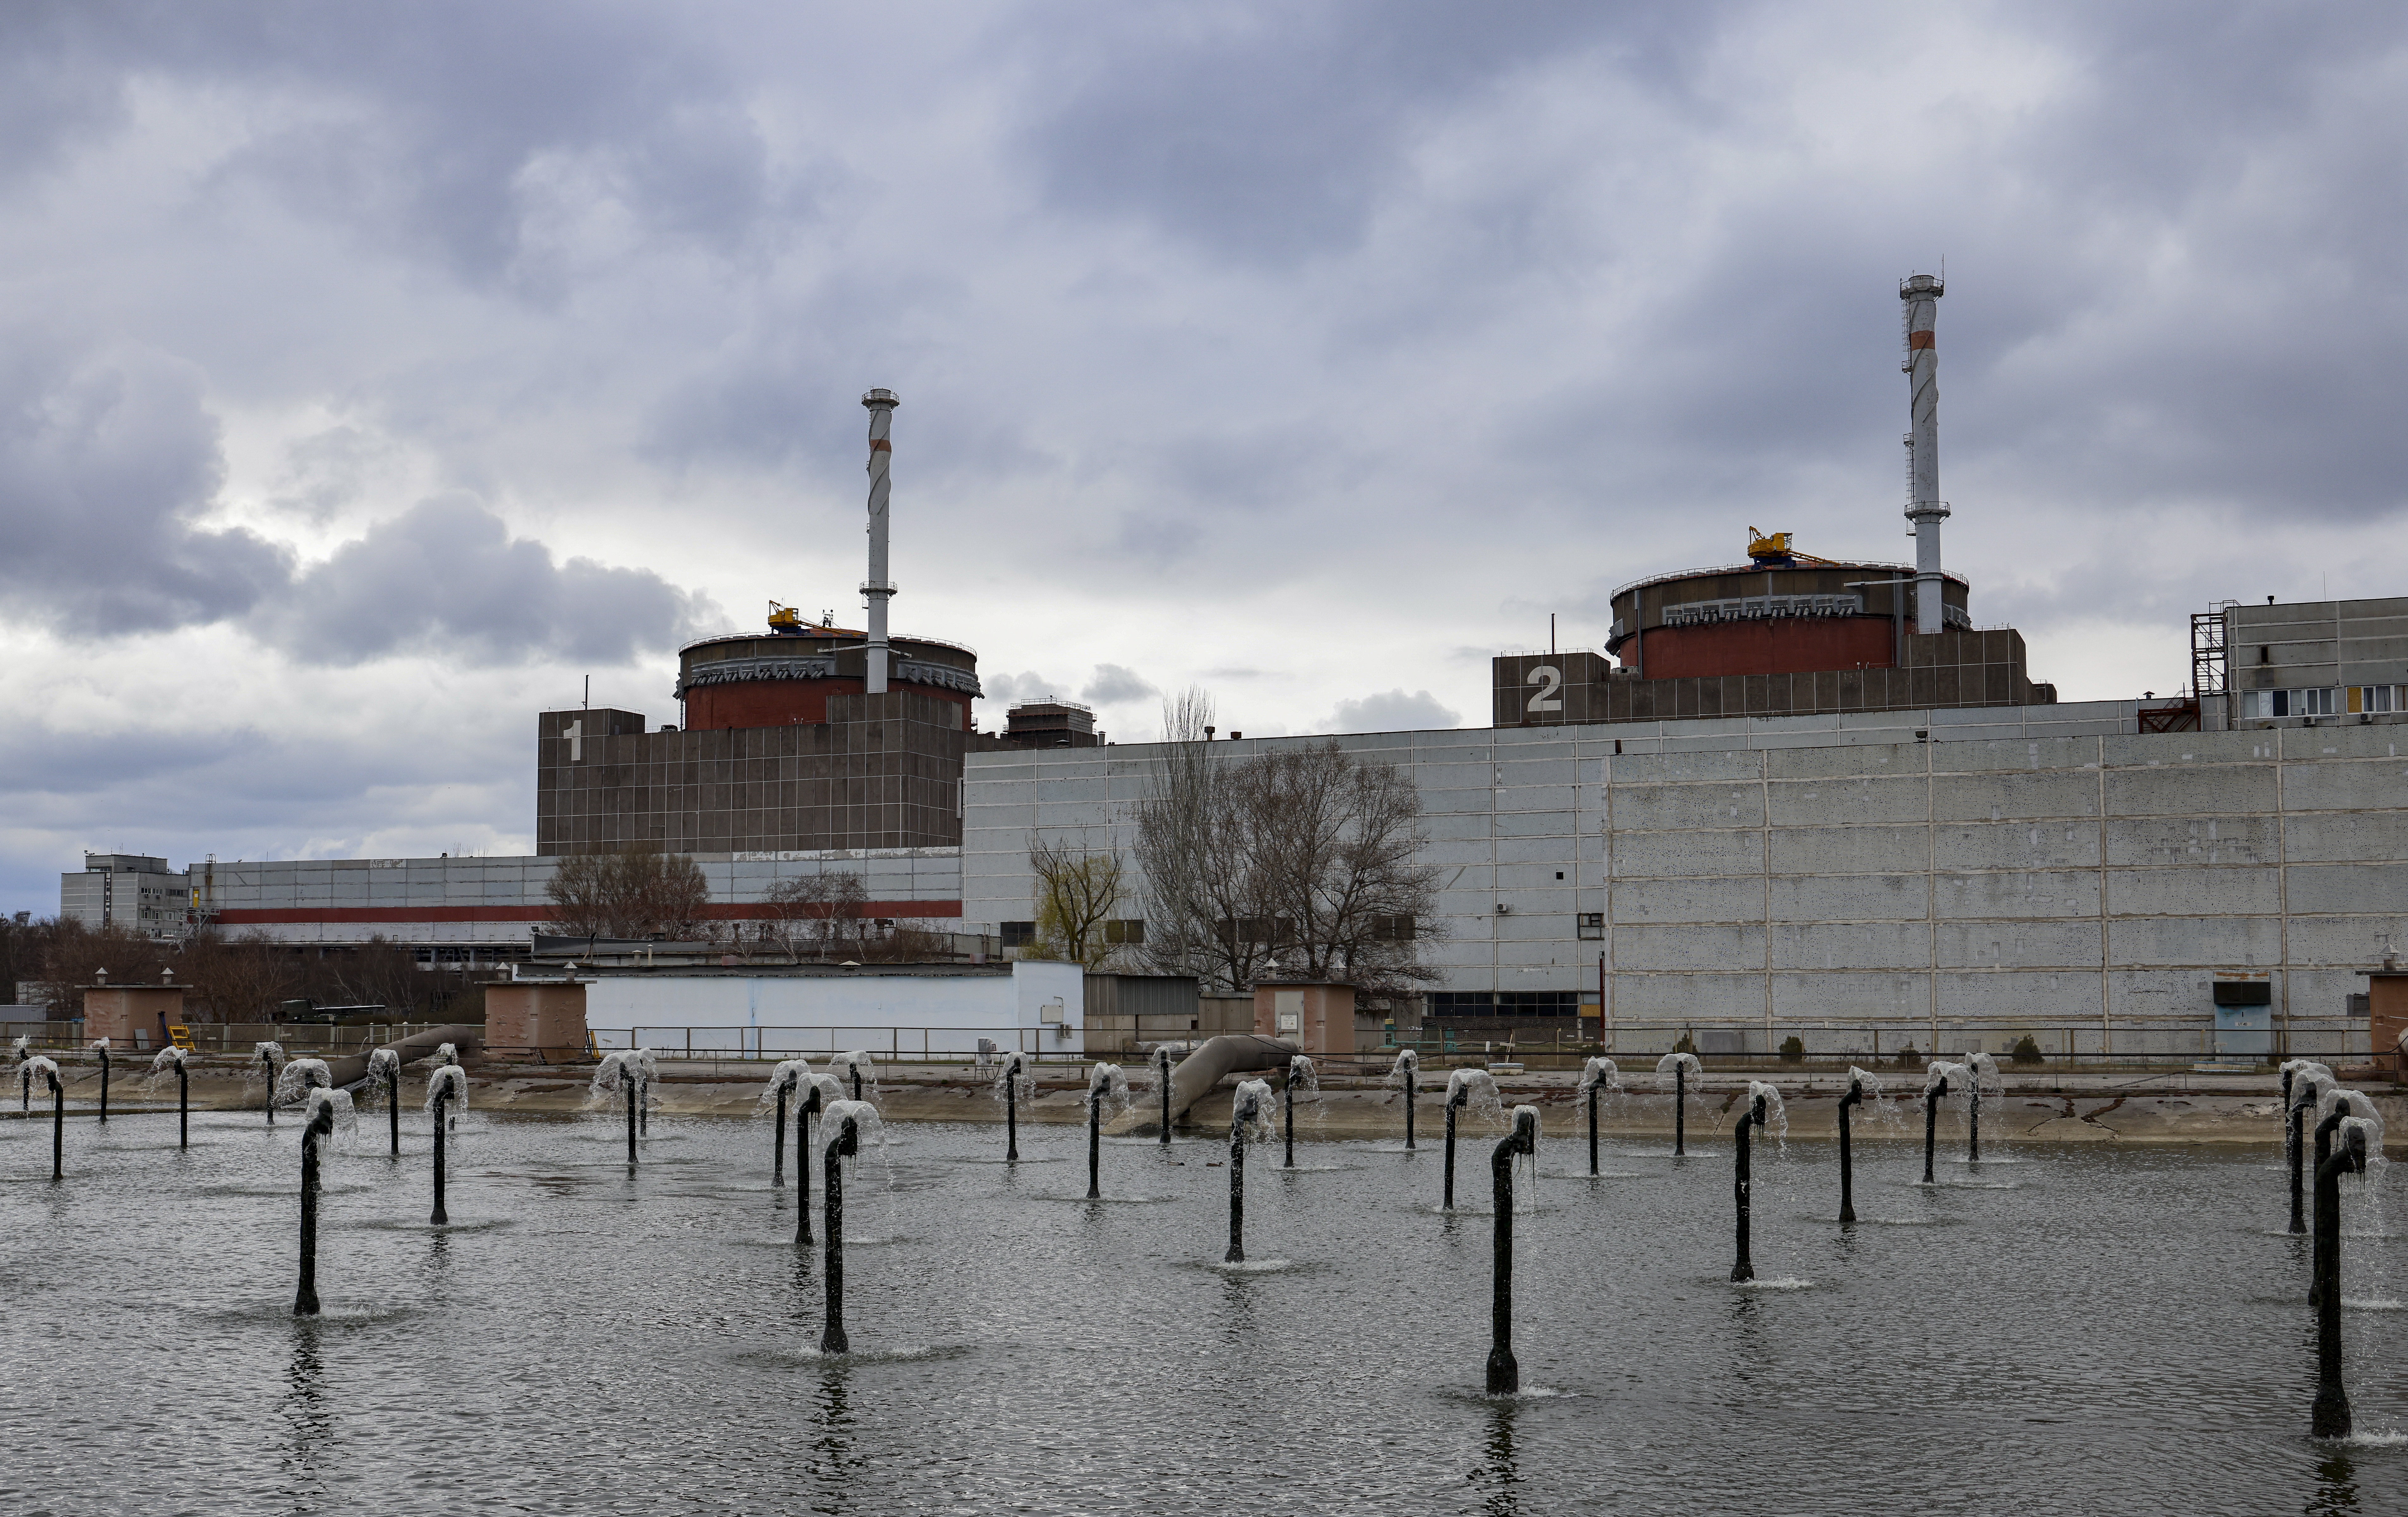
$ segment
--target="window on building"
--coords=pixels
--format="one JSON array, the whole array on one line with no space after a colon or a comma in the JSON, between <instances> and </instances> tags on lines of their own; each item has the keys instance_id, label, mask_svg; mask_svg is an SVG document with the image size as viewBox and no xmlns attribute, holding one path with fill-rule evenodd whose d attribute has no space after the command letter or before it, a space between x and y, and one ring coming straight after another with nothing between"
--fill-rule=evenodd
<instances>
[{"instance_id":1,"label":"window on building","mask_svg":"<svg viewBox=\"0 0 2408 1517\"><path fill-rule=\"evenodd\" d=\"M2347 687L2347 710L2352 713L2373 714L2386 714L2400 708L2397 687L2387 685Z\"/></svg>"},{"instance_id":2,"label":"window on building","mask_svg":"<svg viewBox=\"0 0 2408 1517\"><path fill-rule=\"evenodd\" d=\"M1416 935L1415 918L1409 914L1390 914L1371 917L1369 936L1372 941L1392 942L1412 941Z\"/></svg>"},{"instance_id":3,"label":"window on building","mask_svg":"<svg viewBox=\"0 0 2408 1517\"><path fill-rule=\"evenodd\" d=\"M1584 912L1577 915L1577 936L1581 940L1600 940L1605 937L1603 912Z\"/></svg>"},{"instance_id":4,"label":"window on building","mask_svg":"<svg viewBox=\"0 0 2408 1517\"><path fill-rule=\"evenodd\" d=\"M1109 920L1105 923L1105 940L1108 945L1138 945L1145 942L1145 925L1142 919Z\"/></svg>"},{"instance_id":5,"label":"window on building","mask_svg":"<svg viewBox=\"0 0 2408 1517\"><path fill-rule=\"evenodd\" d=\"M1540 1017L1578 1017L1580 1005L1579 991L1531 991L1527 992L1439 992L1430 994L1427 1014L1433 1017L1518 1018Z\"/></svg>"},{"instance_id":6,"label":"window on building","mask_svg":"<svg viewBox=\"0 0 2408 1517\"><path fill-rule=\"evenodd\" d=\"M2337 689L2333 687L2321 687L2294 693L2300 699L2300 708L2298 714L2308 716L2329 716L2337 714L2338 704L2336 700Z\"/></svg>"},{"instance_id":7,"label":"window on building","mask_svg":"<svg viewBox=\"0 0 2408 1517\"><path fill-rule=\"evenodd\" d=\"M1036 925L1034 922L1004 922L999 924L1000 946L1006 949L1032 946L1037 940Z\"/></svg>"},{"instance_id":8,"label":"window on building","mask_svg":"<svg viewBox=\"0 0 2408 1517\"><path fill-rule=\"evenodd\" d=\"M1223 942L1230 946L1255 946L1276 948L1291 945L1295 938L1294 925L1291 920L1262 917L1223 919L1217 925L1219 935Z\"/></svg>"}]
</instances>

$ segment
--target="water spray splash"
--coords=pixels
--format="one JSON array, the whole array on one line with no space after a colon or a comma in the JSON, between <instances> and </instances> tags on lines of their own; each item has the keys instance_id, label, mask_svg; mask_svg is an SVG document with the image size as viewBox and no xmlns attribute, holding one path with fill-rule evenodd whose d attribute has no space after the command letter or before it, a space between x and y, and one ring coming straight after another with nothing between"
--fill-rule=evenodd
<instances>
[{"instance_id":1,"label":"water spray splash","mask_svg":"<svg viewBox=\"0 0 2408 1517\"><path fill-rule=\"evenodd\" d=\"M1229 1237L1224 1263L1244 1263L1243 1242L1244 1160L1247 1144L1268 1141L1273 1133L1272 1093L1266 1081L1257 1079L1241 1081L1233 1096L1230 1134L1229 1174Z\"/></svg>"},{"instance_id":2,"label":"water spray splash","mask_svg":"<svg viewBox=\"0 0 2408 1517\"><path fill-rule=\"evenodd\" d=\"M773 1184L782 1184L785 1127L790 1098L811 1074L807 1060L797 1058L781 1061L774 1068L756 1102L756 1111L766 1110L774 1103L776 1112L772 1135L773 1163Z\"/></svg>"},{"instance_id":3,"label":"water spray splash","mask_svg":"<svg viewBox=\"0 0 2408 1517\"><path fill-rule=\"evenodd\" d=\"M1445 1133L1442 1210L1453 1211L1458 1110L1470 1109L1501 1123L1506 1114L1494 1077L1485 1069L1457 1068L1450 1073L1444 1108Z\"/></svg>"},{"instance_id":4,"label":"water spray splash","mask_svg":"<svg viewBox=\"0 0 2408 1517\"><path fill-rule=\"evenodd\" d=\"M301 1104L308 1092L314 1089L332 1087L328 1063L317 1058L298 1058L284 1064L277 1075L271 1092L271 1107L294 1107Z\"/></svg>"},{"instance_id":5,"label":"water spray splash","mask_svg":"<svg viewBox=\"0 0 2408 1517\"><path fill-rule=\"evenodd\" d=\"M845 1098L830 1103L823 1113L822 1138L824 1206L824 1281L825 1303L821 1348L822 1353L849 1353L849 1338L843 1323L843 1223L844 1161L858 1154L863 1140L880 1136L880 1120L875 1108L865 1101Z\"/></svg>"},{"instance_id":6,"label":"water spray splash","mask_svg":"<svg viewBox=\"0 0 2408 1517\"><path fill-rule=\"evenodd\" d=\"M1130 1086L1125 1072L1116 1065L1100 1061L1092 1067L1085 1095L1088 1121L1089 1156L1089 1199L1099 1199L1100 1128L1104 1111L1109 1108L1116 1112L1130 1105Z\"/></svg>"},{"instance_id":7,"label":"water spray splash","mask_svg":"<svg viewBox=\"0 0 2408 1517\"><path fill-rule=\"evenodd\" d=\"M869 1053L865 1051L853 1051L836 1055L830 1063L828 1071L848 1082L852 1099L874 1103L878 1095L878 1085L874 1064Z\"/></svg>"},{"instance_id":8,"label":"water spray splash","mask_svg":"<svg viewBox=\"0 0 2408 1517\"><path fill-rule=\"evenodd\" d=\"M275 1119L276 1090L286 1055L281 1044L274 1041L262 1041L254 1044L254 1058L263 1069L265 1087L264 1102L266 1123L273 1127Z\"/></svg>"},{"instance_id":9,"label":"water spray splash","mask_svg":"<svg viewBox=\"0 0 2408 1517\"><path fill-rule=\"evenodd\" d=\"M1405 1103L1405 1148L1409 1151L1415 1149L1415 1116L1420 1062L1417 1052L1412 1049L1405 1049L1398 1053L1392 1066L1387 1081L1402 1093Z\"/></svg>"},{"instance_id":10,"label":"water spray splash","mask_svg":"<svg viewBox=\"0 0 2408 1517\"><path fill-rule=\"evenodd\" d=\"M1685 1106L1687 1087L1692 1081L1702 1081L1702 1064L1695 1053L1675 1051L1664 1056L1657 1064L1655 1073L1658 1088L1671 1090L1674 1099L1675 1135L1674 1157L1684 1156L1685 1152Z\"/></svg>"},{"instance_id":11,"label":"water spray splash","mask_svg":"<svg viewBox=\"0 0 2408 1517\"><path fill-rule=\"evenodd\" d=\"M56 1062L45 1055L29 1055L21 1066L21 1081L28 1093L36 1080L46 1082L53 1102L53 1181L61 1181L63 1173L64 1089Z\"/></svg>"},{"instance_id":12,"label":"water spray splash","mask_svg":"<svg viewBox=\"0 0 2408 1517\"><path fill-rule=\"evenodd\" d=\"M433 1203L430 1215L430 1225L448 1225L446 1196L446 1161L447 1131L456 1128L459 1111L466 1107L468 1088L466 1071L454 1062L437 1066L429 1075L424 1109L432 1116Z\"/></svg>"},{"instance_id":13,"label":"water spray splash","mask_svg":"<svg viewBox=\"0 0 2408 1517\"><path fill-rule=\"evenodd\" d=\"M1620 1094L1623 1088L1617 1066L1610 1057L1590 1057L1585 1062L1574 1095L1585 1101L1587 1124L1589 1173L1593 1178L1598 1174L1599 1131L1598 1105L1601 1096Z\"/></svg>"},{"instance_id":14,"label":"water spray splash","mask_svg":"<svg viewBox=\"0 0 2408 1517\"><path fill-rule=\"evenodd\" d=\"M593 1077L584 1105L590 1110L612 1095L624 1092L627 1159L631 1166L638 1162L638 1138L645 1124L642 1114L650 1099L650 1087L657 1067L653 1052L647 1048L611 1051L601 1059Z\"/></svg>"},{"instance_id":15,"label":"water spray splash","mask_svg":"<svg viewBox=\"0 0 2408 1517\"><path fill-rule=\"evenodd\" d=\"M389 1121L389 1144L391 1156L398 1158L400 1151L400 1107L399 1096L401 1063L398 1052L392 1047L374 1049L367 1058L363 1094L372 1095L380 1092L385 1096Z\"/></svg>"},{"instance_id":16,"label":"water spray splash","mask_svg":"<svg viewBox=\"0 0 2408 1517\"><path fill-rule=\"evenodd\" d=\"M1283 1112L1284 1168L1295 1168L1294 1142L1296 1093L1300 1085L1306 1090L1308 1101L1317 1101L1319 1095L1317 1069L1311 1058L1300 1053L1292 1056L1281 1092Z\"/></svg>"}]
</instances>

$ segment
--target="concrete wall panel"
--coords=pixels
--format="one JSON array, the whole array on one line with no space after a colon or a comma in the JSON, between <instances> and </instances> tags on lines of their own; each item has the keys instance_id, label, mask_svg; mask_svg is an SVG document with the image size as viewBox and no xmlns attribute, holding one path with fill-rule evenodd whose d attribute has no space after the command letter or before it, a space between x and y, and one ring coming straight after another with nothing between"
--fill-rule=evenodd
<instances>
[{"instance_id":1,"label":"concrete wall panel","mask_svg":"<svg viewBox=\"0 0 2408 1517\"><path fill-rule=\"evenodd\" d=\"M2219 916L2281 912L2282 884L2278 869L2231 867L2129 870L2111 870L2107 877L2107 909L2112 916Z\"/></svg>"},{"instance_id":2,"label":"concrete wall panel","mask_svg":"<svg viewBox=\"0 0 2408 1517\"><path fill-rule=\"evenodd\" d=\"M2099 781L2095 772L2048 772L1935 776L1931 783L1933 820L1950 822L1993 822L2050 818L2095 818L2099 809Z\"/></svg>"},{"instance_id":3,"label":"concrete wall panel","mask_svg":"<svg viewBox=\"0 0 2408 1517\"><path fill-rule=\"evenodd\" d=\"M2379 762L2372 763L2319 763L2285 766L2284 803L2291 811L2394 809L2408 806L2408 763Z\"/></svg>"},{"instance_id":4,"label":"concrete wall panel","mask_svg":"<svg viewBox=\"0 0 2408 1517\"><path fill-rule=\"evenodd\" d=\"M1612 994L1615 1018L1660 1022L1761 1020L1765 1002L1765 978L1760 974L1643 974L1619 973L1612 976Z\"/></svg>"},{"instance_id":5,"label":"concrete wall panel","mask_svg":"<svg viewBox=\"0 0 2408 1517\"><path fill-rule=\"evenodd\" d=\"M2292 864L2325 862L2372 862L2408 859L2408 809L2369 813L2313 813L2286 819L2286 857Z\"/></svg>"},{"instance_id":6,"label":"concrete wall panel","mask_svg":"<svg viewBox=\"0 0 2408 1517\"><path fill-rule=\"evenodd\" d=\"M2110 919L2108 947L2110 964L2120 969L2163 966L2271 967L2281 963L2282 923L2278 918L2231 918Z\"/></svg>"},{"instance_id":7,"label":"concrete wall panel","mask_svg":"<svg viewBox=\"0 0 2408 1517\"><path fill-rule=\"evenodd\" d=\"M2103 924L2095 919L2057 921L2043 920L1962 922L1939 923L1937 943L1940 965L1952 968L2099 968L2104 960Z\"/></svg>"},{"instance_id":8,"label":"concrete wall panel","mask_svg":"<svg viewBox=\"0 0 2408 1517\"><path fill-rule=\"evenodd\" d=\"M1614 930L1612 964L1615 971L1721 970L1761 967L1765 958L1765 927L1760 923L1617 926Z\"/></svg>"},{"instance_id":9,"label":"concrete wall panel","mask_svg":"<svg viewBox=\"0 0 2408 1517\"><path fill-rule=\"evenodd\" d=\"M1778 781L1768 786L1771 823L1777 825L1876 824L1923 822L1928 820L1929 788L1924 776L1894 778L1855 778Z\"/></svg>"},{"instance_id":10,"label":"concrete wall panel","mask_svg":"<svg viewBox=\"0 0 2408 1517\"><path fill-rule=\"evenodd\" d=\"M1932 881L1935 916L1945 918L2000 918L2098 917L2101 899L2097 870L1940 874Z\"/></svg>"},{"instance_id":11,"label":"concrete wall panel","mask_svg":"<svg viewBox=\"0 0 2408 1517\"><path fill-rule=\"evenodd\" d=\"M2100 824L2093 820L2055 820L2043 822L1936 824L1933 829L1932 852L1933 866L1944 870L1996 869L2039 869L2094 866L2100 863L2102 849Z\"/></svg>"},{"instance_id":12,"label":"concrete wall panel","mask_svg":"<svg viewBox=\"0 0 2408 1517\"><path fill-rule=\"evenodd\" d=\"M1922 921L1843 923L1784 923L1774 925L1771 936L1771 966L1777 970L1836 970L1928 969L1932 960L1931 924Z\"/></svg>"},{"instance_id":13,"label":"concrete wall panel","mask_svg":"<svg viewBox=\"0 0 2408 1517\"><path fill-rule=\"evenodd\" d=\"M1784 972L1772 975L1773 1015L1778 1034L1784 1022L1828 1022L1844 1024L1919 1017L1929 1011L1931 988L1928 975L1870 972L1837 973Z\"/></svg>"},{"instance_id":14,"label":"concrete wall panel","mask_svg":"<svg viewBox=\"0 0 2408 1517\"><path fill-rule=\"evenodd\" d=\"M1765 864L1765 835L1758 831L1686 831L1616 833L1612 837L1611 862L1616 877L1761 874Z\"/></svg>"},{"instance_id":15,"label":"concrete wall panel","mask_svg":"<svg viewBox=\"0 0 2408 1517\"><path fill-rule=\"evenodd\" d=\"M1929 830L1923 825L1773 829L1768 836L1770 872L1777 874L1923 873L1929 862Z\"/></svg>"},{"instance_id":16,"label":"concrete wall panel","mask_svg":"<svg viewBox=\"0 0 2408 1517\"><path fill-rule=\"evenodd\" d=\"M1766 885L1767 913L1772 922L1847 922L1875 920L1925 919L1930 914L1928 880L1920 874L1891 875L1824 877L1774 877Z\"/></svg>"},{"instance_id":17,"label":"concrete wall panel","mask_svg":"<svg viewBox=\"0 0 2408 1517\"><path fill-rule=\"evenodd\" d=\"M1653 755L1632 755L1614 758L1610 771L1616 786L1712 781L1756 781L1763 775L1763 756L1758 752L1743 749L1719 748L1701 751L1680 751Z\"/></svg>"},{"instance_id":18,"label":"concrete wall panel","mask_svg":"<svg viewBox=\"0 0 2408 1517\"><path fill-rule=\"evenodd\" d=\"M1611 922L1622 923L1765 921L1765 882L1757 877L1724 879L1659 880L1635 883L1615 881L1611 893Z\"/></svg>"},{"instance_id":19,"label":"concrete wall panel","mask_svg":"<svg viewBox=\"0 0 2408 1517\"><path fill-rule=\"evenodd\" d=\"M1764 755L1767 777L1773 780L1801 780L1839 778L1922 776L1926 770L1927 744L1870 744L1842 747L1768 750Z\"/></svg>"},{"instance_id":20,"label":"concrete wall panel","mask_svg":"<svg viewBox=\"0 0 2408 1517\"><path fill-rule=\"evenodd\" d=\"M2185 866L2272 865L2280 859L2280 845L2274 817L2237 815L2219 817L2112 818L2106 824L2107 863L2114 866Z\"/></svg>"},{"instance_id":21,"label":"concrete wall panel","mask_svg":"<svg viewBox=\"0 0 2408 1517\"><path fill-rule=\"evenodd\" d=\"M1611 823L1615 831L1674 828L1741 828L1764 826L1762 788L1756 785L1615 785L1612 797Z\"/></svg>"},{"instance_id":22,"label":"concrete wall panel","mask_svg":"<svg viewBox=\"0 0 2408 1517\"><path fill-rule=\"evenodd\" d=\"M2096 1018L2101 1004L2101 980L2099 973L2071 971L2016 971L2000 973L1944 972L1938 980L1940 1016L1988 1023L2056 1023L2073 1019ZM2060 1052L2055 1048L2042 1048L2045 1055Z\"/></svg>"},{"instance_id":23,"label":"concrete wall panel","mask_svg":"<svg viewBox=\"0 0 2408 1517\"><path fill-rule=\"evenodd\" d=\"M2110 816L2267 812L2277 809L2276 771L2270 766L2215 766L2200 767L2112 770L2106 776L2107 810Z\"/></svg>"},{"instance_id":24,"label":"concrete wall panel","mask_svg":"<svg viewBox=\"0 0 2408 1517\"><path fill-rule=\"evenodd\" d=\"M2363 863L2358 864L2295 866L2286 871L2289 910L2301 913L2335 913L2396 910L2408 901L2408 863Z\"/></svg>"}]
</instances>

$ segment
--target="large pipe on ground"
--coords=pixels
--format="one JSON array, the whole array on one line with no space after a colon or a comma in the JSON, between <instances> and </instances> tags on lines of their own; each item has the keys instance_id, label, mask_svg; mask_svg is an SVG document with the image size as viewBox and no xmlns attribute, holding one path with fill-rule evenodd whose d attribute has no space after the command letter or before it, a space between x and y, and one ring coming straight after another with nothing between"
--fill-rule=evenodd
<instances>
[{"instance_id":1,"label":"large pipe on ground","mask_svg":"<svg viewBox=\"0 0 2408 1517\"><path fill-rule=\"evenodd\" d=\"M1170 1072L1170 1094L1164 1105L1164 1121L1173 1123L1228 1075L1285 1068L1301 1050L1296 1042L1254 1035L1220 1035L1204 1041Z\"/></svg>"}]
</instances>

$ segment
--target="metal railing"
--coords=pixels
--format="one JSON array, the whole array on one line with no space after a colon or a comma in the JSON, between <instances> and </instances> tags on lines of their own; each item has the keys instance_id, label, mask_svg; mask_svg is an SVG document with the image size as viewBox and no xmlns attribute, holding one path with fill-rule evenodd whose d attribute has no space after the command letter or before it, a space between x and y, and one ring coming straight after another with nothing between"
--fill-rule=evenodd
<instances>
[{"instance_id":1,"label":"metal railing","mask_svg":"<svg viewBox=\"0 0 2408 1517\"><path fill-rule=\"evenodd\" d=\"M1013 1026L896 1027L892 1025L775 1027L734 1026L641 1026L589 1029L589 1045L597 1052L645 1046L664 1059L773 1060L865 1051L874 1059L891 1063L962 1063L977 1058L980 1039L991 1040L998 1051L1021 1052L1037 1061L1083 1062L1089 1057L1076 1028L1049 1023L1036 1027Z\"/></svg>"},{"instance_id":2,"label":"metal railing","mask_svg":"<svg viewBox=\"0 0 2408 1517\"><path fill-rule=\"evenodd\" d=\"M1390 1052L1407 1048L1443 1060L1511 1059L1521 1056L1572 1059L1592 1055L1654 1059L1679 1049L1697 1053L1708 1068L1828 1066L1898 1066L1982 1052L2013 1067L2020 1052L2025 1068L2228 1065L2254 1069L2299 1056L2332 1064L2363 1064L2374 1057L2365 1024L2321 1017L2310 1025L2234 1031L2191 1019L2019 1022L1942 1019L1934 1023L1734 1024L1621 1019L1600 1027L1591 1006L1589 1015L1555 1032L1472 1033L1426 1019L1418 1029L1387 1027L1382 1048Z\"/></svg>"}]
</instances>

